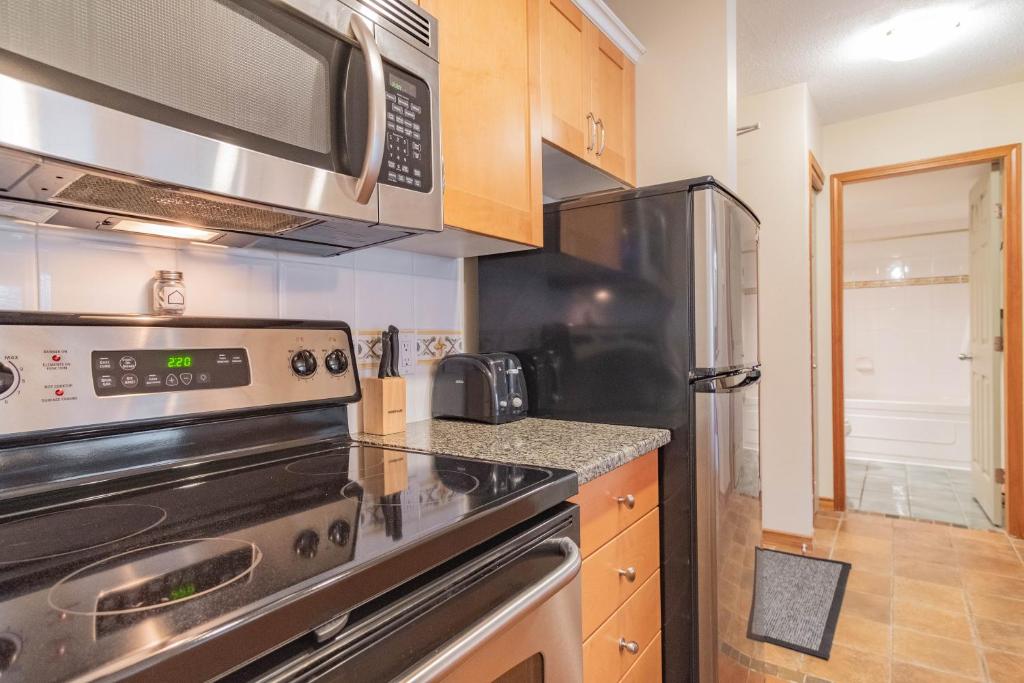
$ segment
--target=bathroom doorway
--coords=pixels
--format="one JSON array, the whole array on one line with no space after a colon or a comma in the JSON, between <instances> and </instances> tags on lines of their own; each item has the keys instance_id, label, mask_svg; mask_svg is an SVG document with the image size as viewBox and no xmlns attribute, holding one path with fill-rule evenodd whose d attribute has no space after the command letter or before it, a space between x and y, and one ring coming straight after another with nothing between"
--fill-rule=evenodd
<instances>
[{"instance_id":1,"label":"bathroom doorway","mask_svg":"<svg viewBox=\"0 0 1024 683\"><path fill-rule=\"evenodd\" d=\"M833 266L833 404L836 507L980 528L1020 525L1021 456L1019 146L832 176Z\"/></svg>"}]
</instances>

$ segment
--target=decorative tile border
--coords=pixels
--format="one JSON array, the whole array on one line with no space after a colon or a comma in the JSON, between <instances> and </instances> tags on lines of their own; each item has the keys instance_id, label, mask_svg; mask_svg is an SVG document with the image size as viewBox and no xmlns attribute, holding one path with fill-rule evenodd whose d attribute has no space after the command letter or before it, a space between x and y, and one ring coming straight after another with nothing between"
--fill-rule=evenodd
<instances>
[{"instance_id":1,"label":"decorative tile border","mask_svg":"<svg viewBox=\"0 0 1024 683\"><path fill-rule=\"evenodd\" d=\"M416 365L429 365L437 362L446 355L463 352L465 344L464 333L460 330L419 330L400 333L402 337L414 336L415 352ZM379 364L382 349L381 330L357 330L354 339L356 347L357 365L362 370L376 370Z\"/></svg>"},{"instance_id":2,"label":"decorative tile border","mask_svg":"<svg viewBox=\"0 0 1024 683\"><path fill-rule=\"evenodd\" d=\"M461 331L441 330L417 330L416 348L417 363L428 364L436 362L447 355L464 352L464 335Z\"/></svg>"},{"instance_id":3,"label":"decorative tile border","mask_svg":"<svg viewBox=\"0 0 1024 683\"><path fill-rule=\"evenodd\" d=\"M917 286L948 284L960 284L969 283L969 275L952 275L948 276L942 276L911 278L849 281L844 282L844 289L860 289Z\"/></svg>"}]
</instances>

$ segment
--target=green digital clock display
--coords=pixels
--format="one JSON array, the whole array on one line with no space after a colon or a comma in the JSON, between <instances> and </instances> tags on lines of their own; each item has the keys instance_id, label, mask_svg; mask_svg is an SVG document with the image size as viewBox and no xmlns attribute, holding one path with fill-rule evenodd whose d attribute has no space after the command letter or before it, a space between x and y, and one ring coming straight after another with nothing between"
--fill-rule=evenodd
<instances>
[{"instance_id":1,"label":"green digital clock display","mask_svg":"<svg viewBox=\"0 0 1024 683\"><path fill-rule=\"evenodd\" d=\"M193 359L191 355L170 355L167 360L167 368L188 368L192 366Z\"/></svg>"}]
</instances>

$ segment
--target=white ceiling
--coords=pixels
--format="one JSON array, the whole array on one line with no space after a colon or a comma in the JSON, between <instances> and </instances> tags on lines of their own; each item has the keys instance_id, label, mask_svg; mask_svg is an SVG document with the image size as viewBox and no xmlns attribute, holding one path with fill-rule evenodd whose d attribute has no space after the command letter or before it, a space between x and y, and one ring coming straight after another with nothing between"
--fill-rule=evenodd
<instances>
[{"instance_id":1,"label":"white ceiling","mask_svg":"<svg viewBox=\"0 0 1024 683\"><path fill-rule=\"evenodd\" d=\"M974 183L989 173L990 165L986 163L846 185L843 192L843 233L852 241L895 237L932 232L967 229L969 219L969 192Z\"/></svg>"},{"instance_id":2,"label":"white ceiling","mask_svg":"<svg viewBox=\"0 0 1024 683\"><path fill-rule=\"evenodd\" d=\"M738 0L738 86L741 97L807 81L823 125L1024 80L1024 0ZM906 62L853 59L849 53L849 41L854 35L905 12L921 8L954 5L968 9L955 41L930 55Z\"/></svg>"}]
</instances>

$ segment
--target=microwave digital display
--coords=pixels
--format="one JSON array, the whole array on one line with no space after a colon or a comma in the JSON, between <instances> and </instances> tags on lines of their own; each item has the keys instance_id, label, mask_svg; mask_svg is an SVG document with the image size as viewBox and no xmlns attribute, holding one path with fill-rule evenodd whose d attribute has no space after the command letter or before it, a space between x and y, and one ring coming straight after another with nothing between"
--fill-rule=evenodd
<instances>
[{"instance_id":1,"label":"microwave digital display","mask_svg":"<svg viewBox=\"0 0 1024 683\"><path fill-rule=\"evenodd\" d=\"M413 98L417 98L417 87L412 83L396 75L394 72L389 73L390 86L392 90L406 94Z\"/></svg>"}]
</instances>

